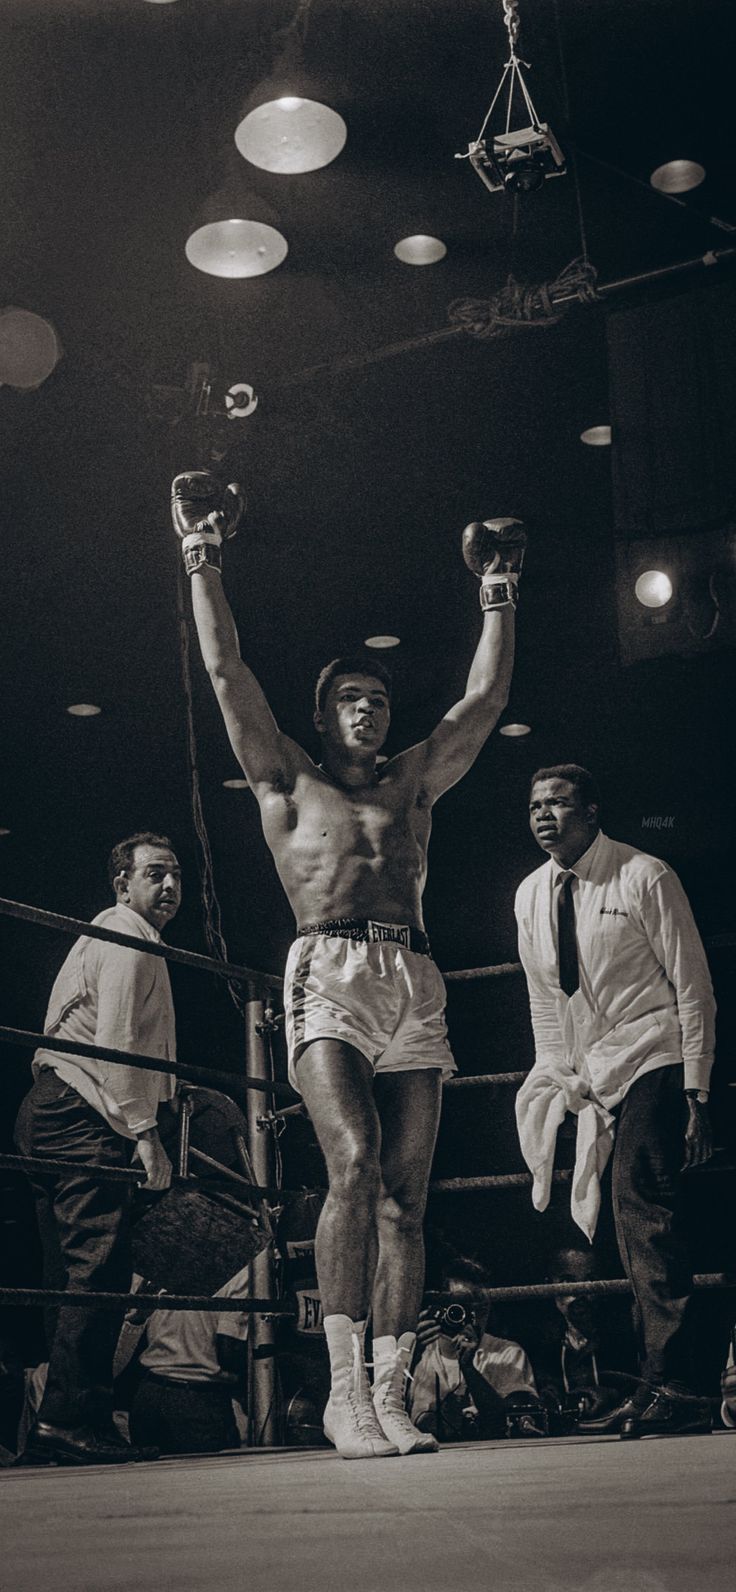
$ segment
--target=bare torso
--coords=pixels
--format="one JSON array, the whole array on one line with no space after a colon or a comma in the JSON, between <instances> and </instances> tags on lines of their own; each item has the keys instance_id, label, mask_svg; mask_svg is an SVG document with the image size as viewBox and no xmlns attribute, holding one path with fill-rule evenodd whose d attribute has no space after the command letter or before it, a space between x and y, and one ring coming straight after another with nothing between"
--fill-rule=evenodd
<instances>
[{"instance_id":1,"label":"bare torso","mask_svg":"<svg viewBox=\"0 0 736 1592\"><path fill-rule=\"evenodd\" d=\"M392 761L365 786L345 789L303 755L293 776L271 786L260 799L264 833L298 925L342 917L371 918L423 927L421 901L426 875L428 842L431 828L431 804L402 766L402 758Z\"/></svg>"}]
</instances>

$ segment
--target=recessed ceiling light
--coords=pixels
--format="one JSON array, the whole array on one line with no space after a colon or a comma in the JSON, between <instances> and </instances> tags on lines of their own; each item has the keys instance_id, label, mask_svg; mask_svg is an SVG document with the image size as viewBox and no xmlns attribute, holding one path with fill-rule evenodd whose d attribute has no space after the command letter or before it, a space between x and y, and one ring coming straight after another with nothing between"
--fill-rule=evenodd
<instances>
[{"instance_id":1,"label":"recessed ceiling light","mask_svg":"<svg viewBox=\"0 0 736 1592\"><path fill-rule=\"evenodd\" d=\"M656 189L666 194L676 194L688 191L698 186L704 181L706 174L705 168L697 162L685 159L676 159L660 166L653 171L650 177L650 183Z\"/></svg>"},{"instance_id":2,"label":"recessed ceiling light","mask_svg":"<svg viewBox=\"0 0 736 1592\"><path fill-rule=\"evenodd\" d=\"M416 266L423 266L438 262L447 255L447 248L441 239L426 234L418 234L402 238L394 247L394 252L398 259L409 265Z\"/></svg>"},{"instance_id":3,"label":"recessed ceiling light","mask_svg":"<svg viewBox=\"0 0 736 1592\"><path fill-rule=\"evenodd\" d=\"M223 787L227 789L238 790L250 788L248 780L243 777L227 778L223 782Z\"/></svg>"},{"instance_id":4,"label":"recessed ceiling light","mask_svg":"<svg viewBox=\"0 0 736 1592\"><path fill-rule=\"evenodd\" d=\"M610 425L595 425L584 430L580 435L580 439L584 444L594 447L602 447L611 446L612 434Z\"/></svg>"},{"instance_id":5,"label":"recessed ceiling light","mask_svg":"<svg viewBox=\"0 0 736 1592\"><path fill-rule=\"evenodd\" d=\"M531 733L531 726L523 723L510 723L501 727L499 733L503 736L510 738L517 738L525 736Z\"/></svg>"},{"instance_id":6,"label":"recessed ceiling light","mask_svg":"<svg viewBox=\"0 0 736 1592\"><path fill-rule=\"evenodd\" d=\"M400 638L392 635L377 635L366 638L364 645L374 649L388 649L396 647L400 645Z\"/></svg>"},{"instance_id":7,"label":"recessed ceiling light","mask_svg":"<svg viewBox=\"0 0 736 1592\"><path fill-rule=\"evenodd\" d=\"M66 711L69 715L77 717L90 717L99 715L102 711L101 707L95 704L82 702L67 706Z\"/></svg>"},{"instance_id":8,"label":"recessed ceiling light","mask_svg":"<svg viewBox=\"0 0 736 1592\"><path fill-rule=\"evenodd\" d=\"M248 278L267 273L281 264L288 252L288 242L278 230L260 221L234 218L207 223L196 229L187 240L184 253L191 264L204 273L223 278Z\"/></svg>"}]
</instances>

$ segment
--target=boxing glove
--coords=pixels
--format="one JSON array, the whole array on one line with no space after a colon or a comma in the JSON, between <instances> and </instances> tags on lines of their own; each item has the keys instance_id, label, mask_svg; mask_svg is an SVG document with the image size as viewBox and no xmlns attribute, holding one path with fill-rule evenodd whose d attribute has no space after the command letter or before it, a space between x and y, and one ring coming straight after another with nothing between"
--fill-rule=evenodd
<instances>
[{"instance_id":1,"label":"boxing glove","mask_svg":"<svg viewBox=\"0 0 736 1592\"><path fill-rule=\"evenodd\" d=\"M464 529L462 540L463 557L468 567L481 578L480 603L483 611L510 603L515 606L518 599L518 582L526 546L527 537L522 522L511 517L472 522Z\"/></svg>"},{"instance_id":2,"label":"boxing glove","mask_svg":"<svg viewBox=\"0 0 736 1592\"><path fill-rule=\"evenodd\" d=\"M174 529L181 542L185 570L189 576L206 564L221 573L221 548L223 540L234 536L243 516L244 499L236 483L223 488L212 473L206 469L178 474L172 483L171 499L172 519Z\"/></svg>"}]
</instances>

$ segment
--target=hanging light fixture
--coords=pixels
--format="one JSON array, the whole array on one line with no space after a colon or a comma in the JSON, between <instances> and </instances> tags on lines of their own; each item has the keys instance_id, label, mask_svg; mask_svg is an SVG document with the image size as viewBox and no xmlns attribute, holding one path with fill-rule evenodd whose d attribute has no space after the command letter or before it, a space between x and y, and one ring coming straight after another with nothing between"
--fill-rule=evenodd
<instances>
[{"instance_id":1,"label":"hanging light fixture","mask_svg":"<svg viewBox=\"0 0 736 1592\"><path fill-rule=\"evenodd\" d=\"M303 51L312 0L299 0L294 18L281 35L281 42L273 72L254 89L248 99L246 113L236 128L235 143L241 155L255 166L276 174L297 174L318 170L331 163L341 151L347 139L347 128L341 115L314 96L320 92L304 70Z\"/></svg>"},{"instance_id":2,"label":"hanging light fixture","mask_svg":"<svg viewBox=\"0 0 736 1592\"><path fill-rule=\"evenodd\" d=\"M278 227L278 217L272 208L252 189L232 180L207 199L197 218L198 224L192 231L185 245L185 256L195 268L209 275L233 279L253 277L265 274L279 266L288 254L288 243Z\"/></svg>"},{"instance_id":3,"label":"hanging light fixture","mask_svg":"<svg viewBox=\"0 0 736 1592\"><path fill-rule=\"evenodd\" d=\"M650 179L651 186L663 193L671 195L690 191L704 182L706 174L705 168L697 162L687 159L675 159L657 167L651 174Z\"/></svg>"},{"instance_id":4,"label":"hanging light fixture","mask_svg":"<svg viewBox=\"0 0 736 1592\"><path fill-rule=\"evenodd\" d=\"M42 316L22 308L11 306L0 310L0 386L5 385L24 391L35 390L47 379L60 359L62 351L60 341L52 324Z\"/></svg>"},{"instance_id":5,"label":"hanging light fixture","mask_svg":"<svg viewBox=\"0 0 736 1592\"><path fill-rule=\"evenodd\" d=\"M260 168L278 174L304 173L319 169L331 163L341 151L346 141L347 129L342 117L329 107L308 97L295 94L287 95L281 93L262 102L246 115L236 129L235 142L242 156ZM261 89L269 91L265 83Z\"/></svg>"},{"instance_id":6,"label":"hanging light fixture","mask_svg":"<svg viewBox=\"0 0 736 1592\"><path fill-rule=\"evenodd\" d=\"M423 266L437 263L447 255L447 247L443 241L435 236L424 233L415 233L402 238L394 245L394 254L402 263L414 266Z\"/></svg>"},{"instance_id":7,"label":"hanging light fixture","mask_svg":"<svg viewBox=\"0 0 736 1592\"><path fill-rule=\"evenodd\" d=\"M281 264L288 251L286 239L275 229L261 222L237 217L229 217L218 222L209 223L196 229L188 238L185 248L186 257L195 268L207 274L223 278L246 278L266 274Z\"/></svg>"}]
</instances>

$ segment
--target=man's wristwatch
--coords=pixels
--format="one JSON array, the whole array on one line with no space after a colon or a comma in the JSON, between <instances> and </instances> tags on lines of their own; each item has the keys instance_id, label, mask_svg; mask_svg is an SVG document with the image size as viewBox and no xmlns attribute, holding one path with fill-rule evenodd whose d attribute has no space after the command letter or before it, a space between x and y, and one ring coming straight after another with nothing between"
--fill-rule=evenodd
<instances>
[{"instance_id":1,"label":"man's wristwatch","mask_svg":"<svg viewBox=\"0 0 736 1592\"><path fill-rule=\"evenodd\" d=\"M684 1091L687 1098L698 1103L703 1105L708 1103L709 1093L707 1090L690 1088Z\"/></svg>"}]
</instances>

